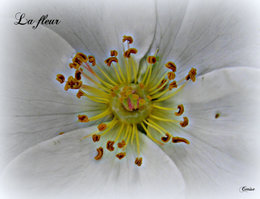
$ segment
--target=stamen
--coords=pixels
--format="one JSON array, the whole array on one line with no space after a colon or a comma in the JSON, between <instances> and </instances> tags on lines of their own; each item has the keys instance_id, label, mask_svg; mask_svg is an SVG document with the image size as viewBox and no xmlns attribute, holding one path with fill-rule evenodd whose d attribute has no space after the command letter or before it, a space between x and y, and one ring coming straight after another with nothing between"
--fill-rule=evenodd
<instances>
[{"instance_id":1,"label":"stamen","mask_svg":"<svg viewBox=\"0 0 260 199\"><path fill-rule=\"evenodd\" d=\"M124 52L124 57L129 58L130 58L130 55L133 54L135 54L139 51L137 49L133 48L129 48L128 50Z\"/></svg>"},{"instance_id":2,"label":"stamen","mask_svg":"<svg viewBox=\"0 0 260 199\"><path fill-rule=\"evenodd\" d=\"M141 166L142 164L142 157L138 158L138 156L135 161L135 163L137 166Z\"/></svg>"},{"instance_id":3,"label":"stamen","mask_svg":"<svg viewBox=\"0 0 260 199\"><path fill-rule=\"evenodd\" d=\"M57 74L56 76L56 80L60 82L61 84L64 83L65 79L65 77L61 74Z\"/></svg>"},{"instance_id":4,"label":"stamen","mask_svg":"<svg viewBox=\"0 0 260 199\"><path fill-rule=\"evenodd\" d=\"M174 108L164 107L153 104L152 106L155 108L163 110L178 110L178 108Z\"/></svg>"},{"instance_id":5,"label":"stamen","mask_svg":"<svg viewBox=\"0 0 260 199\"><path fill-rule=\"evenodd\" d=\"M123 82L126 82L125 76L124 75L119 64L117 62L117 66L120 74L122 78Z\"/></svg>"},{"instance_id":6,"label":"stamen","mask_svg":"<svg viewBox=\"0 0 260 199\"><path fill-rule=\"evenodd\" d=\"M76 57L82 61L83 62L87 62L87 60L88 60L86 55L82 53L78 52L75 56Z\"/></svg>"},{"instance_id":7,"label":"stamen","mask_svg":"<svg viewBox=\"0 0 260 199\"><path fill-rule=\"evenodd\" d=\"M162 135L164 136L165 134L157 127L152 124L147 122L147 121L144 120L143 122L144 122L149 126L156 130Z\"/></svg>"},{"instance_id":8,"label":"stamen","mask_svg":"<svg viewBox=\"0 0 260 199\"><path fill-rule=\"evenodd\" d=\"M88 55L89 63L92 63L92 66L95 66L96 64L95 57L90 55L89 57Z\"/></svg>"},{"instance_id":9,"label":"stamen","mask_svg":"<svg viewBox=\"0 0 260 199\"><path fill-rule=\"evenodd\" d=\"M69 89L79 89L81 87L82 83L82 81L80 81L71 76L70 76L67 81L65 86L64 89L66 91Z\"/></svg>"},{"instance_id":10,"label":"stamen","mask_svg":"<svg viewBox=\"0 0 260 199\"><path fill-rule=\"evenodd\" d=\"M113 141L108 141L106 146L107 150L112 151L110 152L114 151L114 146L113 146L115 142Z\"/></svg>"},{"instance_id":11,"label":"stamen","mask_svg":"<svg viewBox=\"0 0 260 199\"><path fill-rule=\"evenodd\" d=\"M123 148L126 144L125 140L123 140L117 144L118 146L118 148Z\"/></svg>"},{"instance_id":12,"label":"stamen","mask_svg":"<svg viewBox=\"0 0 260 199\"><path fill-rule=\"evenodd\" d=\"M158 82L156 85L149 89L149 91L153 91L155 89L159 88L165 83L166 79L164 79L167 74L166 72ZM163 87L162 89L164 89Z\"/></svg>"},{"instance_id":13,"label":"stamen","mask_svg":"<svg viewBox=\"0 0 260 199\"><path fill-rule=\"evenodd\" d=\"M183 104L180 104L180 106L179 104L177 108L179 109L178 112L175 112L175 115L178 116L182 115L184 111L184 107Z\"/></svg>"},{"instance_id":14,"label":"stamen","mask_svg":"<svg viewBox=\"0 0 260 199\"><path fill-rule=\"evenodd\" d=\"M165 89L169 80L165 80L165 78L160 85L159 85L157 89L150 93L150 95L152 95L156 93Z\"/></svg>"},{"instance_id":15,"label":"stamen","mask_svg":"<svg viewBox=\"0 0 260 199\"><path fill-rule=\"evenodd\" d=\"M104 123L102 123L98 125L98 130L100 131L104 131L107 127L108 126Z\"/></svg>"},{"instance_id":16,"label":"stamen","mask_svg":"<svg viewBox=\"0 0 260 199\"><path fill-rule=\"evenodd\" d=\"M166 143L167 142L170 140L171 136L168 132L167 134L166 132L165 137L161 137L161 140Z\"/></svg>"},{"instance_id":17,"label":"stamen","mask_svg":"<svg viewBox=\"0 0 260 199\"><path fill-rule=\"evenodd\" d=\"M108 109L107 109L103 112L97 115L90 118L89 117L89 121L93 121L104 117L110 114L111 112L109 107Z\"/></svg>"},{"instance_id":18,"label":"stamen","mask_svg":"<svg viewBox=\"0 0 260 199\"><path fill-rule=\"evenodd\" d=\"M78 68L75 72L75 79L80 80L81 80L81 71L79 71Z\"/></svg>"},{"instance_id":19,"label":"stamen","mask_svg":"<svg viewBox=\"0 0 260 199\"><path fill-rule=\"evenodd\" d=\"M156 62L157 61L155 56L148 56L147 61L149 64L155 64Z\"/></svg>"},{"instance_id":20,"label":"stamen","mask_svg":"<svg viewBox=\"0 0 260 199\"><path fill-rule=\"evenodd\" d=\"M115 140L116 143L119 138L124 128L125 124L123 122L119 130L119 131Z\"/></svg>"},{"instance_id":21,"label":"stamen","mask_svg":"<svg viewBox=\"0 0 260 199\"><path fill-rule=\"evenodd\" d=\"M177 83L178 82L174 81L170 83L169 86L169 90L173 90L171 89L176 88L178 87L177 84Z\"/></svg>"},{"instance_id":22,"label":"stamen","mask_svg":"<svg viewBox=\"0 0 260 199\"><path fill-rule=\"evenodd\" d=\"M195 82L196 78L197 71L196 68L191 68L191 69L188 74L185 78L187 81L190 79L194 82Z\"/></svg>"},{"instance_id":23,"label":"stamen","mask_svg":"<svg viewBox=\"0 0 260 199\"><path fill-rule=\"evenodd\" d=\"M121 153L116 154L116 157L120 160L126 156L126 153L125 152L121 152Z\"/></svg>"},{"instance_id":24,"label":"stamen","mask_svg":"<svg viewBox=\"0 0 260 199\"><path fill-rule=\"evenodd\" d=\"M99 135L96 134L92 135L92 138L93 142L98 142L99 141L101 136Z\"/></svg>"},{"instance_id":25,"label":"stamen","mask_svg":"<svg viewBox=\"0 0 260 199\"><path fill-rule=\"evenodd\" d=\"M79 98L81 98L84 94L85 93L81 90L79 90L76 96Z\"/></svg>"},{"instance_id":26,"label":"stamen","mask_svg":"<svg viewBox=\"0 0 260 199\"><path fill-rule=\"evenodd\" d=\"M114 62L118 63L118 59L115 57L109 57L111 58L107 58L104 62L110 67L112 63L113 62Z\"/></svg>"},{"instance_id":27,"label":"stamen","mask_svg":"<svg viewBox=\"0 0 260 199\"><path fill-rule=\"evenodd\" d=\"M65 132L60 132L59 135L63 135L64 133Z\"/></svg>"},{"instance_id":28,"label":"stamen","mask_svg":"<svg viewBox=\"0 0 260 199\"><path fill-rule=\"evenodd\" d=\"M190 143L187 139L179 137L172 137L172 142L175 143L183 142L187 144L191 144Z\"/></svg>"},{"instance_id":29,"label":"stamen","mask_svg":"<svg viewBox=\"0 0 260 199\"><path fill-rule=\"evenodd\" d=\"M133 43L133 38L130 36L128 36L124 35L122 41L123 42L128 41L129 44Z\"/></svg>"},{"instance_id":30,"label":"stamen","mask_svg":"<svg viewBox=\"0 0 260 199\"><path fill-rule=\"evenodd\" d=\"M85 115L78 115L78 121L82 122L83 123L89 122L89 120L87 116Z\"/></svg>"},{"instance_id":31,"label":"stamen","mask_svg":"<svg viewBox=\"0 0 260 199\"><path fill-rule=\"evenodd\" d=\"M168 79L171 80L173 80L175 77L175 73L173 72L168 72L167 76L168 74Z\"/></svg>"},{"instance_id":32,"label":"stamen","mask_svg":"<svg viewBox=\"0 0 260 199\"><path fill-rule=\"evenodd\" d=\"M117 54L119 53L115 50L111 50L110 53L112 57L115 56L119 55Z\"/></svg>"},{"instance_id":33,"label":"stamen","mask_svg":"<svg viewBox=\"0 0 260 199\"><path fill-rule=\"evenodd\" d=\"M82 60L77 57L75 57L72 59L73 63L77 63L78 65L82 65L83 61L82 63Z\"/></svg>"},{"instance_id":34,"label":"stamen","mask_svg":"<svg viewBox=\"0 0 260 199\"><path fill-rule=\"evenodd\" d=\"M173 71L171 72L176 72L176 68L177 68L175 64L176 63L174 63L170 61L171 62L166 63L165 66L169 69Z\"/></svg>"},{"instance_id":35,"label":"stamen","mask_svg":"<svg viewBox=\"0 0 260 199\"><path fill-rule=\"evenodd\" d=\"M100 146L97 150L98 153L95 157L96 160L100 160L102 158L103 154L103 148L101 147Z\"/></svg>"},{"instance_id":36,"label":"stamen","mask_svg":"<svg viewBox=\"0 0 260 199\"><path fill-rule=\"evenodd\" d=\"M180 121L180 125L183 127L186 127L188 125L189 121L187 117L183 117L183 121L181 123Z\"/></svg>"},{"instance_id":37,"label":"stamen","mask_svg":"<svg viewBox=\"0 0 260 199\"><path fill-rule=\"evenodd\" d=\"M79 69L80 65L80 64L73 62L75 63L70 63L69 66L72 70L73 67L75 69Z\"/></svg>"},{"instance_id":38,"label":"stamen","mask_svg":"<svg viewBox=\"0 0 260 199\"><path fill-rule=\"evenodd\" d=\"M153 137L145 126L144 123L141 123L141 124L147 135L151 140L160 145L163 146L164 144L157 140Z\"/></svg>"}]
</instances>

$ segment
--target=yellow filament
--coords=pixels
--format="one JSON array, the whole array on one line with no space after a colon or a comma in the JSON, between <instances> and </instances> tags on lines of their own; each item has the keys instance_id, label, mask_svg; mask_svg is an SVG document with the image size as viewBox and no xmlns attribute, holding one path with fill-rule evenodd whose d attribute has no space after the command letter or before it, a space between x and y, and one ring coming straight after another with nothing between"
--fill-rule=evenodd
<instances>
[{"instance_id":1,"label":"yellow filament","mask_svg":"<svg viewBox=\"0 0 260 199\"><path fill-rule=\"evenodd\" d=\"M133 142L135 135L135 131L137 130L136 126L137 128L136 124L133 124L133 127L131 139L131 144L133 144Z\"/></svg>"},{"instance_id":2,"label":"yellow filament","mask_svg":"<svg viewBox=\"0 0 260 199\"><path fill-rule=\"evenodd\" d=\"M169 80L167 79L164 84L152 92L148 94L152 95L158 92L167 84Z\"/></svg>"},{"instance_id":3,"label":"yellow filament","mask_svg":"<svg viewBox=\"0 0 260 199\"><path fill-rule=\"evenodd\" d=\"M81 138L80 141L81 141L93 135L98 133L99 131L98 130L88 135Z\"/></svg>"},{"instance_id":4,"label":"yellow filament","mask_svg":"<svg viewBox=\"0 0 260 199\"><path fill-rule=\"evenodd\" d=\"M120 66L118 62L117 65L117 66L120 74L123 80L123 82L126 82L126 80L124 76Z\"/></svg>"},{"instance_id":5,"label":"yellow filament","mask_svg":"<svg viewBox=\"0 0 260 199\"><path fill-rule=\"evenodd\" d=\"M135 132L136 133L136 137L137 151L139 157L140 155L140 151L139 138L138 132L137 128Z\"/></svg>"},{"instance_id":6,"label":"yellow filament","mask_svg":"<svg viewBox=\"0 0 260 199\"><path fill-rule=\"evenodd\" d=\"M130 57L130 60L133 68L134 76L134 83L138 82L137 81L137 73L135 65L136 67L136 65L132 57Z\"/></svg>"},{"instance_id":7,"label":"yellow filament","mask_svg":"<svg viewBox=\"0 0 260 199\"><path fill-rule=\"evenodd\" d=\"M103 112L97 115L90 118L89 117L89 121L93 121L104 117L110 114L111 112L109 107L108 109L107 109Z\"/></svg>"},{"instance_id":8,"label":"yellow filament","mask_svg":"<svg viewBox=\"0 0 260 199\"><path fill-rule=\"evenodd\" d=\"M158 102L166 100L172 97L178 93L187 83L186 81L185 83L172 93L164 97L157 99L156 102Z\"/></svg>"},{"instance_id":9,"label":"yellow filament","mask_svg":"<svg viewBox=\"0 0 260 199\"><path fill-rule=\"evenodd\" d=\"M94 94L102 97L109 98L110 96L110 95L100 90L90 86L86 85L83 84L81 87L83 90L90 92Z\"/></svg>"},{"instance_id":10,"label":"yellow filament","mask_svg":"<svg viewBox=\"0 0 260 199\"><path fill-rule=\"evenodd\" d=\"M112 80L98 65L96 65L97 67L100 71L112 84L117 85L117 83Z\"/></svg>"},{"instance_id":11,"label":"yellow filament","mask_svg":"<svg viewBox=\"0 0 260 199\"><path fill-rule=\"evenodd\" d=\"M147 80L146 81L145 86L147 86L149 84L151 75L152 73L152 65L150 63L150 69Z\"/></svg>"},{"instance_id":12,"label":"yellow filament","mask_svg":"<svg viewBox=\"0 0 260 199\"><path fill-rule=\"evenodd\" d=\"M127 71L126 70L127 76L127 82L130 83L131 79L131 69L128 62L128 59L124 58L125 63Z\"/></svg>"},{"instance_id":13,"label":"yellow filament","mask_svg":"<svg viewBox=\"0 0 260 199\"><path fill-rule=\"evenodd\" d=\"M146 71L141 83L143 84L146 79L147 76L150 70L151 66L151 63L150 65L149 63L148 68Z\"/></svg>"},{"instance_id":14,"label":"yellow filament","mask_svg":"<svg viewBox=\"0 0 260 199\"><path fill-rule=\"evenodd\" d=\"M89 99L95 102L102 103L106 104L109 103L109 100L105 98L98 97L87 95L89 94L84 93L84 96L88 97Z\"/></svg>"},{"instance_id":15,"label":"yellow filament","mask_svg":"<svg viewBox=\"0 0 260 199\"><path fill-rule=\"evenodd\" d=\"M114 119L108 124L108 128L104 131L103 132L103 133L99 135L103 136L108 132L117 124L118 120Z\"/></svg>"},{"instance_id":16,"label":"yellow filament","mask_svg":"<svg viewBox=\"0 0 260 199\"><path fill-rule=\"evenodd\" d=\"M124 141L127 137L129 131L130 125L127 125L126 133L125 134L123 139Z\"/></svg>"},{"instance_id":17,"label":"yellow filament","mask_svg":"<svg viewBox=\"0 0 260 199\"><path fill-rule=\"evenodd\" d=\"M150 117L155 119L158 120L168 122L178 123L181 122L176 120L170 119L169 119L158 117L154 115L150 115Z\"/></svg>"},{"instance_id":18,"label":"yellow filament","mask_svg":"<svg viewBox=\"0 0 260 199\"><path fill-rule=\"evenodd\" d=\"M130 139L131 135L131 131L132 132L130 128L130 133L129 131L128 135L125 147L123 148L126 148ZM128 126L131 128L131 125Z\"/></svg>"},{"instance_id":19,"label":"yellow filament","mask_svg":"<svg viewBox=\"0 0 260 199\"><path fill-rule=\"evenodd\" d=\"M94 80L86 74L87 73L82 72L82 75L86 78L92 82L100 88L104 90L109 92L109 89L103 86Z\"/></svg>"},{"instance_id":20,"label":"yellow filament","mask_svg":"<svg viewBox=\"0 0 260 199\"><path fill-rule=\"evenodd\" d=\"M165 136L165 134L157 127L144 120L145 123L149 126L153 128L158 131L161 135Z\"/></svg>"},{"instance_id":21,"label":"yellow filament","mask_svg":"<svg viewBox=\"0 0 260 199\"><path fill-rule=\"evenodd\" d=\"M163 143L155 139L150 133L143 123L141 123L141 124L147 135L151 140L158 144L163 145L165 145Z\"/></svg>"},{"instance_id":22,"label":"yellow filament","mask_svg":"<svg viewBox=\"0 0 260 199\"><path fill-rule=\"evenodd\" d=\"M158 93L153 96L152 95L152 99L154 99L158 98L162 96L170 90L168 89L167 89L163 91Z\"/></svg>"},{"instance_id":23,"label":"yellow filament","mask_svg":"<svg viewBox=\"0 0 260 199\"><path fill-rule=\"evenodd\" d=\"M120 136L124 128L125 124L123 122L122 124L119 131L115 140L115 144L116 143Z\"/></svg>"},{"instance_id":24,"label":"yellow filament","mask_svg":"<svg viewBox=\"0 0 260 199\"><path fill-rule=\"evenodd\" d=\"M119 82L122 83L122 81L119 75L115 65L113 63L112 65L116 75Z\"/></svg>"},{"instance_id":25,"label":"yellow filament","mask_svg":"<svg viewBox=\"0 0 260 199\"><path fill-rule=\"evenodd\" d=\"M149 89L150 92L154 90L155 89L157 89L159 85L160 85L162 81L165 77L167 74L166 72L158 82L156 85ZM162 88L161 86L160 88Z\"/></svg>"},{"instance_id":26,"label":"yellow filament","mask_svg":"<svg viewBox=\"0 0 260 199\"><path fill-rule=\"evenodd\" d=\"M149 119L148 118L148 122L149 122L153 125L160 129L161 130L165 133L168 133L165 129L153 121Z\"/></svg>"},{"instance_id":27,"label":"yellow filament","mask_svg":"<svg viewBox=\"0 0 260 199\"><path fill-rule=\"evenodd\" d=\"M163 110L178 110L178 108L174 108L164 107L153 104L152 106L155 108Z\"/></svg>"}]
</instances>

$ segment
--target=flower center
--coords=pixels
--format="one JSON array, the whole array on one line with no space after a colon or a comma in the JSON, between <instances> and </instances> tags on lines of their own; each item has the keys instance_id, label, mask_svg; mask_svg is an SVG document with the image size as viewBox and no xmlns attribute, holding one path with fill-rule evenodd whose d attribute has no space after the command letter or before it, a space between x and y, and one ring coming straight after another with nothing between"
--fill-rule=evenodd
<instances>
[{"instance_id":1,"label":"flower center","mask_svg":"<svg viewBox=\"0 0 260 199\"><path fill-rule=\"evenodd\" d=\"M127 43L123 51L122 63L119 63L117 50L111 50L111 56L105 60L109 72L105 72L96 62L95 57L91 55L87 56L80 52L76 54L69 65L71 69L75 69L75 74L66 79L62 74L58 74L56 79L62 84L66 82L63 90L78 89L77 98L85 97L97 104L101 112L89 118L86 114L78 114L78 121L83 123L91 121L105 119L108 115L114 119L99 124L96 131L84 136L81 140L91 137L94 142L99 144L95 158L96 160L100 160L105 152L104 147L109 152L116 152L115 157L121 160L126 156L128 146L132 146L136 149L137 157L134 163L138 166L142 166L142 161L139 138L140 133L144 134L154 142L161 146L172 140L172 143L184 143L189 144L188 140L184 138L175 136L166 130L164 125L172 124L174 128L183 128L188 125L189 119L185 115L182 119L178 119L184 114L184 105L180 104L173 107L168 106L168 101L176 95L190 80L194 82L196 79L196 69L192 67L185 78L180 79L178 82L174 80L176 76L176 66L172 61L165 64L165 70L163 74L157 73L155 69L159 67L157 52L152 56L148 56L146 65L139 66L138 62L133 57L138 51L134 48L129 48L133 41L132 36L124 36L122 41ZM146 70L139 70L142 66ZM143 74L138 71L145 71ZM83 80L87 80L86 84Z\"/></svg>"}]
</instances>

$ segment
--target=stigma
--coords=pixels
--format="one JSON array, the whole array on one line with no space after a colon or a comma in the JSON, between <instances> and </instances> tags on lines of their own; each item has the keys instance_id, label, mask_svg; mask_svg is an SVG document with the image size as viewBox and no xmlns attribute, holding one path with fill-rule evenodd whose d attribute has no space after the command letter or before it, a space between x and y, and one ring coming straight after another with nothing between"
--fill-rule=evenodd
<instances>
[{"instance_id":1,"label":"stigma","mask_svg":"<svg viewBox=\"0 0 260 199\"><path fill-rule=\"evenodd\" d=\"M187 83L196 81L197 69L191 68L185 77L179 78L176 73L177 67L175 63L170 61L161 66L159 62L158 50L152 55L146 57L146 64L140 66L135 57L139 50L130 46L134 44L134 39L130 36L124 35L122 40L124 48L121 53L116 50L110 50L110 56L102 63L98 63L93 55L87 55L81 52L76 53L69 65L70 70L74 70L72 75L66 78L63 74L57 74L56 79L60 84L64 84L64 91L77 90L76 98L80 98L84 97L101 107L99 113L90 117L88 114L77 114L77 121L81 123L87 123L94 120L98 123L97 130L81 138L81 140L90 139L97 145L96 154L92 157L100 162L106 153L115 153L114 157L119 161L123 161L130 151L129 148L134 148L136 158L133 163L140 168L145 160L142 156L142 146L140 140L140 134L144 134L154 142L160 146L167 144L175 145L176 144L190 144L189 140L183 137L175 136L175 133L167 130L168 124L172 125L171 129L182 128L186 128L189 124L189 119L187 115L183 104L177 104L172 107L167 106L169 100L174 102L174 96L184 88ZM163 68L164 72L157 81L153 81L153 76L158 75L154 70L155 66ZM140 67L145 67L144 73L140 74ZM107 122L104 118L113 118Z\"/></svg>"}]
</instances>

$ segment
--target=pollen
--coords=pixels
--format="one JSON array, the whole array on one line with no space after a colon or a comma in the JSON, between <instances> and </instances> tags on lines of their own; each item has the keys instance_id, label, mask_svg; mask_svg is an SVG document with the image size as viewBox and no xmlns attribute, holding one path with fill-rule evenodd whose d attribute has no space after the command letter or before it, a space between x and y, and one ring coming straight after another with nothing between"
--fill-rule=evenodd
<instances>
[{"instance_id":1,"label":"pollen","mask_svg":"<svg viewBox=\"0 0 260 199\"><path fill-rule=\"evenodd\" d=\"M121 153L116 154L116 157L120 160L126 156L126 153L125 152L121 152Z\"/></svg>"},{"instance_id":2,"label":"pollen","mask_svg":"<svg viewBox=\"0 0 260 199\"><path fill-rule=\"evenodd\" d=\"M89 122L89 120L87 116L85 115L78 115L78 120L83 123Z\"/></svg>"},{"instance_id":3,"label":"pollen","mask_svg":"<svg viewBox=\"0 0 260 199\"><path fill-rule=\"evenodd\" d=\"M140 167L142 164L142 157L138 158L138 156L135 160L135 164Z\"/></svg>"},{"instance_id":4,"label":"pollen","mask_svg":"<svg viewBox=\"0 0 260 199\"><path fill-rule=\"evenodd\" d=\"M107 125L103 123L102 123L98 125L98 130L100 131L104 131L107 127Z\"/></svg>"},{"instance_id":5,"label":"pollen","mask_svg":"<svg viewBox=\"0 0 260 199\"><path fill-rule=\"evenodd\" d=\"M182 115L184 111L184 107L181 103L181 105L178 105L177 109L178 107L178 112L175 112L175 115L178 116Z\"/></svg>"},{"instance_id":6,"label":"pollen","mask_svg":"<svg viewBox=\"0 0 260 199\"><path fill-rule=\"evenodd\" d=\"M58 80L61 84L64 83L65 79L65 77L61 74L57 74L56 78L57 82Z\"/></svg>"},{"instance_id":7,"label":"pollen","mask_svg":"<svg viewBox=\"0 0 260 199\"><path fill-rule=\"evenodd\" d=\"M102 158L103 154L103 148L101 147L100 146L97 150L98 153L95 157L96 160L100 160Z\"/></svg>"},{"instance_id":8,"label":"pollen","mask_svg":"<svg viewBox=\"0 0 260 199\"><path fill-rule=\"evenodd\" d=\"M183 117L183 121L181 123L180 121L180 125L183 127L186 127L188 125L189 121L187 117Z\"/></svg>"}]
</instances>

